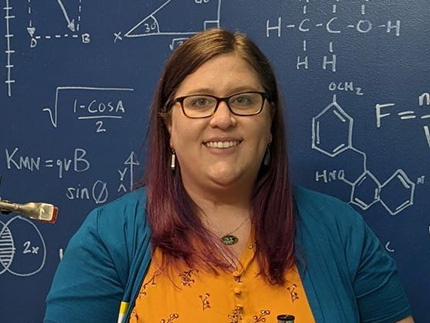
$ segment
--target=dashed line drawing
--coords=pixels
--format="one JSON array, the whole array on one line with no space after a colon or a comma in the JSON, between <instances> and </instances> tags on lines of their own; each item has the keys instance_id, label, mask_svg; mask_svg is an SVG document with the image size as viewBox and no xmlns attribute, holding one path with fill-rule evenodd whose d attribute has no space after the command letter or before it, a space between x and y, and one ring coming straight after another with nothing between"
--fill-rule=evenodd
<instances>
[{"instance_id":1,"label":"dashed line drawing","mask_svg":"<svg viewBox=\"0 0 430 323\"><path fill-rule=\"evenodd\" d=\"M74 19L70 20L69 16L65 7L61 0L57 0L57 4L58 3L65 18L67 22L67 26L72 32L76 32L75 23Z\"/></svg>"},{"instance_id":2,"label":"dashed line drawing","mask_svg":"<svg viewBox=\"0 0 430 323\"><path fill-rule=\"evenodd\" d=\"M114 43L118 40L123 40L123 37L128 38L136 38L152 36L174 36L175 38L170 46L171 48L181 44L186 39L202 30L220 27L221 3L222 0L188 0L187 2L174 0L168 0L155 10L145 17L121 36L121 32L114 33L115 38ZM171 23L162 25L166 21L171 21L171 14L165 16L164 18L163 12L167 10L173 10L177 6L183 7L185 5L189 7L187 11L193 19L188 19L185 17L178 18L178 22L173 28ZM204 9L204 13L207 14L209 5L210 17L201 21L201 25L195 26L180 26L181 22L194 22L196 14L192 15L196 10L200 11Z\"/></svg>"},{"instance_id":3,"label":"dashed line drawing","mask_svg":"<svg viewBox=\"0 0 430 323\"><path fill-rule=\"evenodd\" d=\"M15 216L5 223L0 220L0 274L9 273L15 276L24 277L35 275L43 269L46 259L46 247L43 236L37 227L29 220L20 216ZM17 242L13 235L13 231L25 230L28 240ZM15 258L19 258L17 262ZM18 238L21 235L17 234Z\"/></svg>"},{"instance_id":4,"label":"dashed line drawing","mask_svg":"<svg viewBox=\"0 0 430 323\"><path fill-rule=\"evenodd\" d=\"M376 203L380 203L391 215L396 215L414 204L414 200L416 185L408 176L405 171L401 169L397 169L385 182L381 183L373 173L367 169L367 154L353 147L353 120L341 107L337 101L336 95L333 95L333 101L316 116L312 118L312 149L330 157L335 158L341 154L350 153L350 164L359 163L354 167L361 167L362 172L353 174L350 170L339 170L328 172L325 169L322 173L317 172L315 179L317 182L322 181L326 183L331 181L338 180L348 184L351 188L349 203L358 206L363 210L367 210ZM425 179L421 177L416 182L421 185Z\"/></svg>"},{"instance_id":5,"label":"dashed line drawing","mask_svg":"<svg viewBox=\"0 0 430 323\"><path fill-rule=\"evenodd\" d=\"M61 24L58 27L61 31L54 32L45 26L40 27L40 25L36 28L34 11L36 10L48 12L55 17L57 10L54 9L51 3L37 2L35 4L33 0L27 0L27 11L29 22L27 29L27 31L30 37L30 48L34 48L38 45L40 40L49 40L72 39L81 39L81 42L86 44L91 42L89 33L78 34L82 19L82 0L74 0L74 3L70 1L66 3L62 0L56 0L59 9L58 12L62 17L62 21L59 20L54 23L50 20L50 24ZM40 34L40 30L43 30L44 34ZM66 30L63 26L67 27L67 32ZM45 23L43 20L41 24ZM66 24L62 23L63 20Z\"/></svg>"}]
</instances>

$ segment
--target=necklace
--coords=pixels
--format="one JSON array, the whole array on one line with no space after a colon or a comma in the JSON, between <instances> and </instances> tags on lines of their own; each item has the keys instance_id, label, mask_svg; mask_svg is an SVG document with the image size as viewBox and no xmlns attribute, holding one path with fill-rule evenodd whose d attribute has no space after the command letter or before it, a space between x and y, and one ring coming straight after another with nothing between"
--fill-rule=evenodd
<instances>
[{"instance_id":1,"label":"necklace","mask_svg":"<svg viewBox=\"0 0 430 323\"><path fill-rule=\"evenodd\" d=\"M236 244L239 240L239 238L232 233L234 233L240 229L243 225L249 219L248 217L243 221L242 221L236 229L229 233L228 233L221 237L221 239L222 243L229 246L232 245Z\"/></svg>"}]
</instances>

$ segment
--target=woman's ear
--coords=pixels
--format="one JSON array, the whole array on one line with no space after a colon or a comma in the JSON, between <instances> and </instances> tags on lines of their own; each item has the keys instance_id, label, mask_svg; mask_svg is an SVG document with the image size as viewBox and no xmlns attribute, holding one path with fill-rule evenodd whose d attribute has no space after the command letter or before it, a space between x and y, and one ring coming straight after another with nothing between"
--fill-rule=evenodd
<instances>
[{"instance_id":1,"label":"woman's ear","mask_svg":"<svg viewBox=\"0 0 430 323\"><path fill-rule=\"evenodd\" d=\"M275 117L276 107L274 102L270 102L270 107L271 107L270 111L271 115L271 119L273 122L274 115Z\"/></svg>"},{"instance_id":2,"label":"woman's ear","mask_svg":"<svg viewBox=\"0 0 430 323\"><path fill-rule=\"evenodd\" d=\"M164 118L164 123L169 134L169 144L171 149L175 149L173 148L172 139L172 122L171 118L166 118L165 120Z\"/></svg>"},{"instance_id":3,"label":"woman's ear","mask_svg":"<svg viewBox=\"0 0 430 323\"><path fill-rule=\"evenodd\" d=\"M169 135L171 135L172 123L171 118L169 118L165 120L165 125L169 133Z\"/></svg>"},{"instance_id":4,"label":"woman's ear","mask_svg":"<svg viewBox=\"0 0 430 323\"><path fill-rule=\"evenodd\" d=\"M275 116L276 111L276 107L274 102L270 102L270 116L271 124L270 129L269 144L271 144L273 139L272 128L273 124L273 120Z\"/></svg>"}]
</instances>

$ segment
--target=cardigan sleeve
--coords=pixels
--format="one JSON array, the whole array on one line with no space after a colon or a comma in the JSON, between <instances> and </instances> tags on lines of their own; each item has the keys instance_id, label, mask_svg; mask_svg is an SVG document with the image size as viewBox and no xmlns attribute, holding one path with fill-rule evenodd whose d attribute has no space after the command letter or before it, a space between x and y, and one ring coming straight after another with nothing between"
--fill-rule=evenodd
<instances>
[{"instance_id":1,"label":"cardigan sleeve","mask_svg":"<svg viewBox=\"0 0 430 323\"><path fill-rule=\"evenodd\" d=\"M99 234L99 226L100 210L98 209L90 213L79 230L72 238L69 243L63 258L60 263L47 298L47 306L45 317L45 323L69 323L84 322L101 323L117 321L119 306L124 292L122 283L109 252Z\"/></svg>"},{"instance_id":2,"label":"cardigan sleeve","mask_svg":"<svg viewBox=\"0 0 430 323\"><path fill-rule=\"evenodd\" d=\"M357 223L354 227L354 233L356 241L355 245L347 245L347 251L359 252L357 269L353 278L353 286L355 293L361 320L362 323L393 323L405 318L411 314L411 310L403 288L399 279L396 266L394 261L385 250L379 240L367 224L363 221L361 217L357 216L356 219Z\"/></svg>"},{"instance_id":3,"label":"cardigan sleeve","mask_svg":"<svg viewBox=\"0 0 430 323\"><path fill-rule=\"evenodd\" d=\"M313 312L316 322L392 323L402 319L411 314L411 310L404 291L401 285L394 260L388 254L377 237L366 223L360 214L347 204L336 198L295 186L295 198L297 205L297 234L296 239L298 250L298 262L307 296Z\"/></svg>"}]
</instances>

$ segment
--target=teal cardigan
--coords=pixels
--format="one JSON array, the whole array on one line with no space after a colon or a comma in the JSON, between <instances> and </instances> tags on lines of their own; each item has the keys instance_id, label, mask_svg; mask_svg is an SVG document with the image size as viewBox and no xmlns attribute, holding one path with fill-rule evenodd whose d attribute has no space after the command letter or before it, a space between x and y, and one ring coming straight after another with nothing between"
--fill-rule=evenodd
<instances>
[{"instance_id":1,"label":"teal cardigan","mask_svg":"<svg viewBox=\"0 0 430 323\"><path fill-rule=\"evenodd\" d=\"M395 264L375 235L359 215L349 205L334 198L299 187L294 187L297 227L296 244L300 250L297 254L299 271L314 318L317 323L370 323L391 323L403 319L412 313L398 277ZM151 232L145 215L146 197L145 190L141 188L92 211L76 234L71 239L55 275L47 300L45 323L66 323L89 322L94 323L127 322L150 261L150 244ZM121 306L122 314L118 317Z\"/></svg>"}]
</instances>

